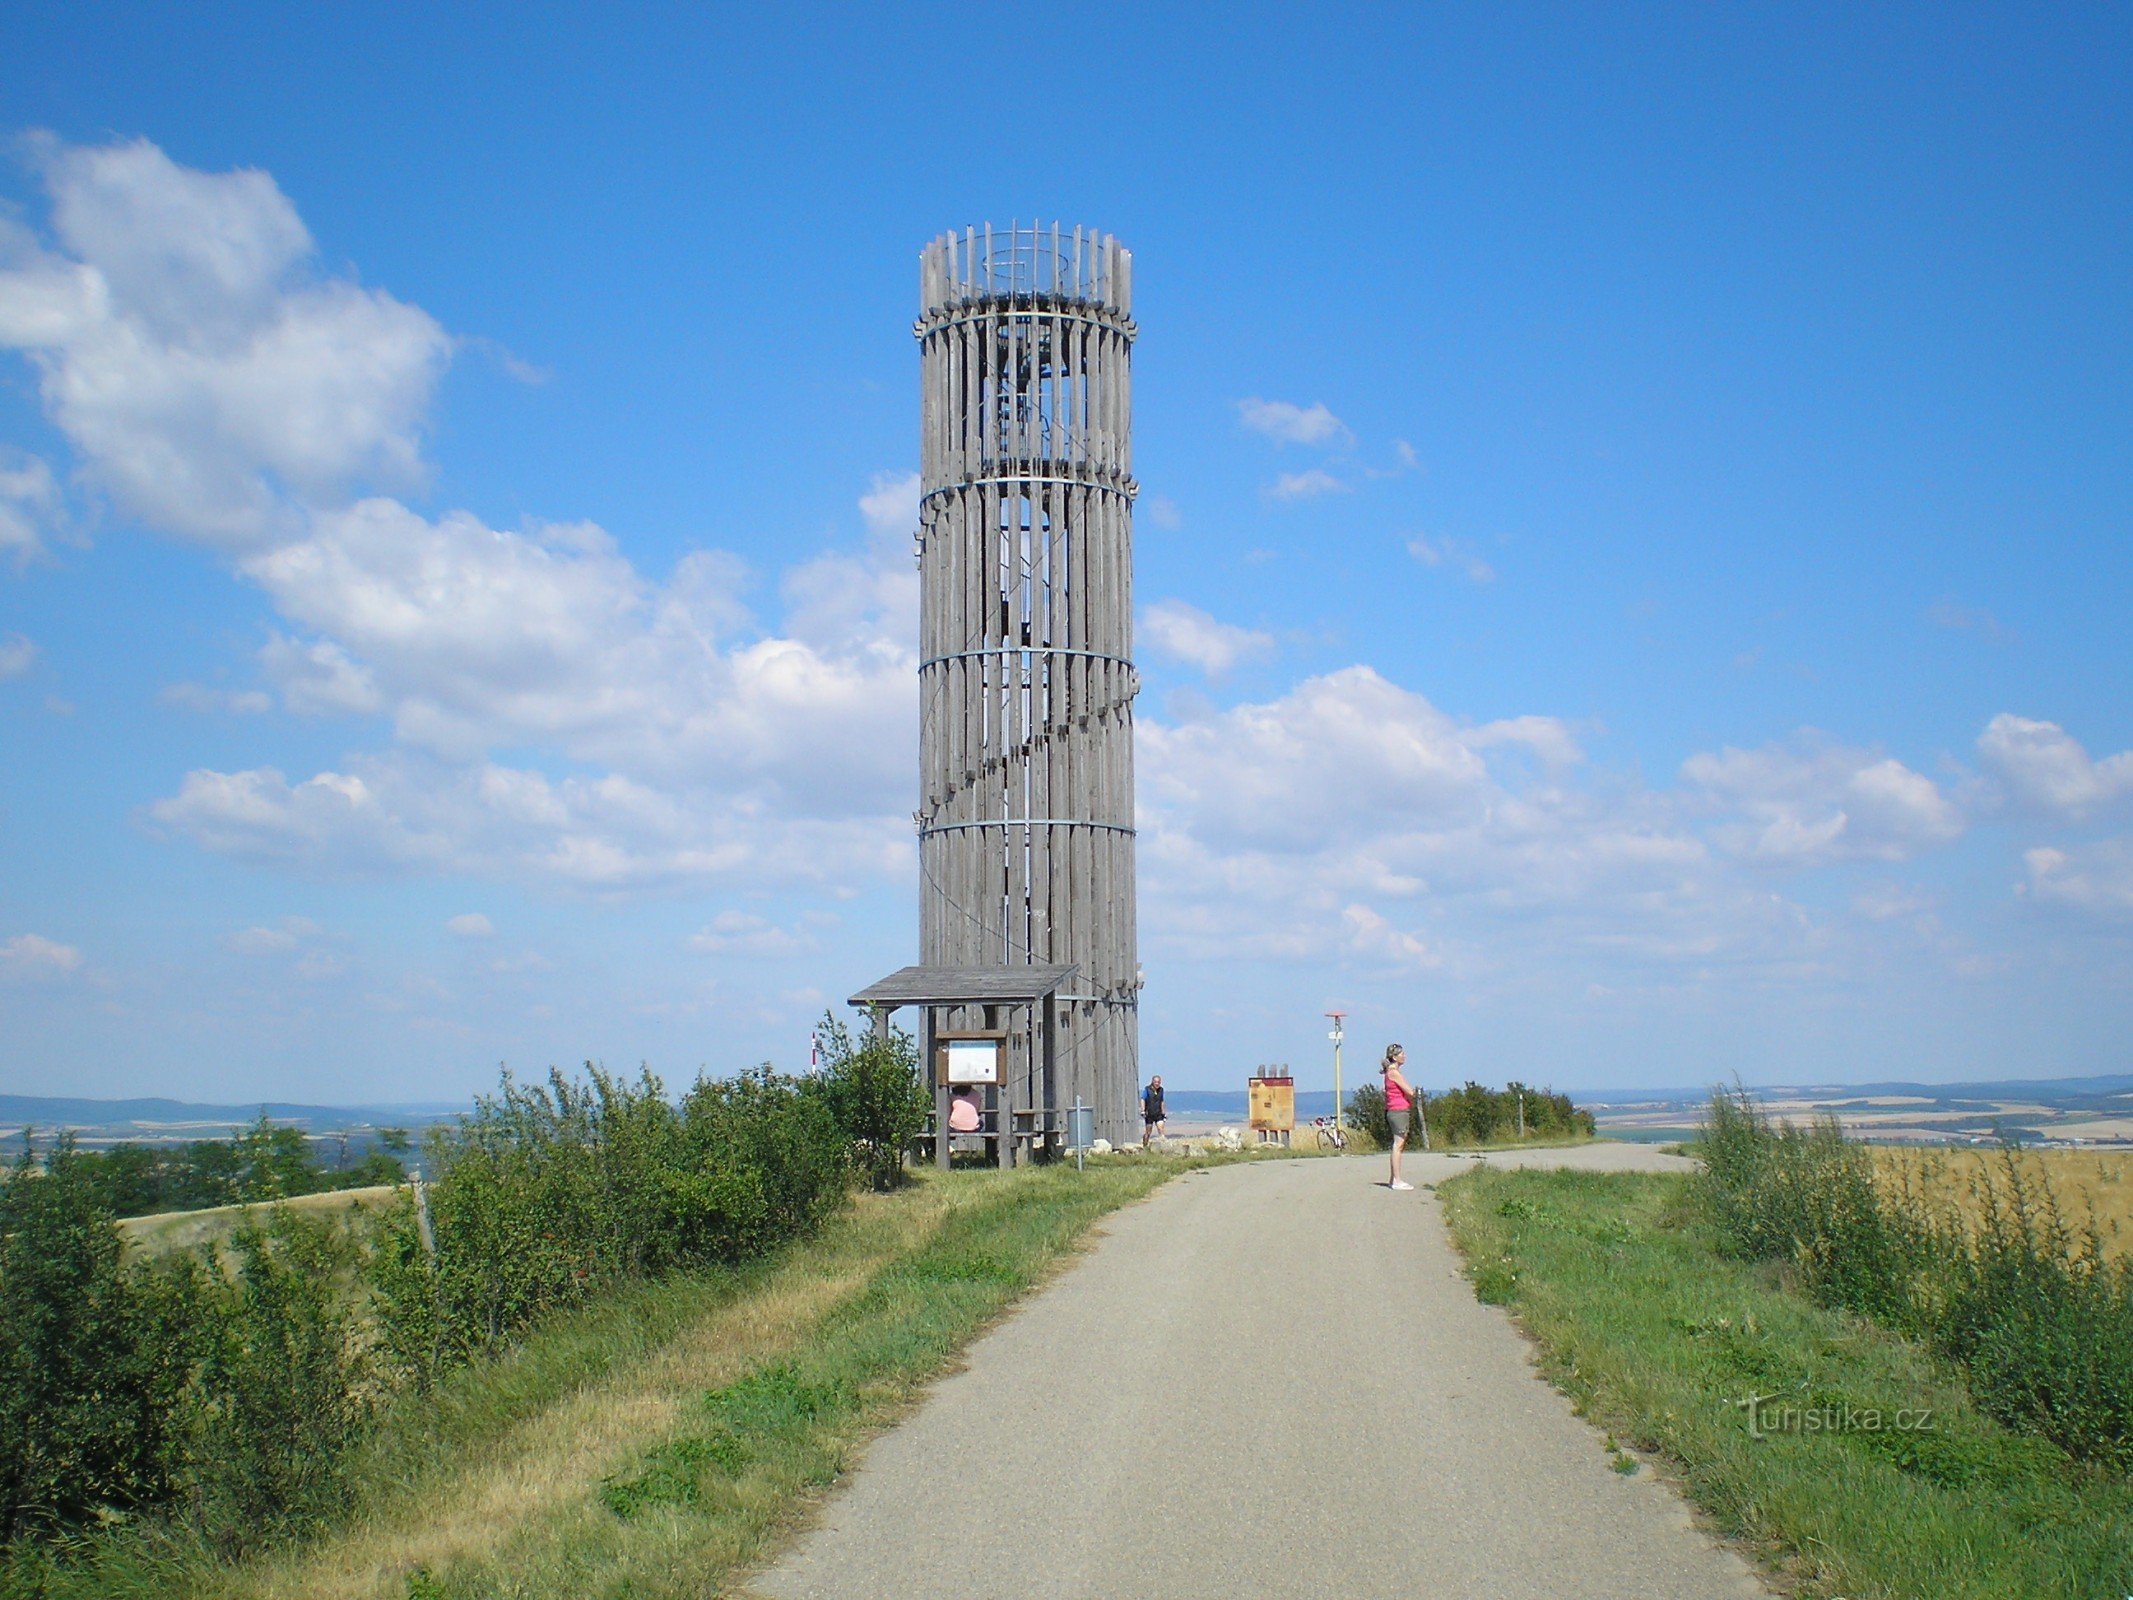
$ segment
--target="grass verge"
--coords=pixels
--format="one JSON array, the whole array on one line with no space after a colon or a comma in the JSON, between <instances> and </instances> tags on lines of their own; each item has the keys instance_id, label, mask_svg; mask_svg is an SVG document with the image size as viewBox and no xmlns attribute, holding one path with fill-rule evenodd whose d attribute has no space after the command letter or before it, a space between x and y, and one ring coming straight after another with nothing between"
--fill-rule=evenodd
<instances>
[{"instance_id":1,"label":"grass verge","mask_svg":"<svg viewBox=\"0 0 2133 1600\"><path fill-rule=\"evenodd\" d=\"M403 1396L351 1466L346 1512L305 1542L229 1567L175 1533L104 1544L88 1559L47 1573L44 1600L184 1596L207 1600L472 1600L476 1597L698 1596L722 1592L736 1573L761 1560L871 1433L893 1420L974 1335L1057 1264L1100 1216L1205 1161L1173 1160L927 1175L895 1195L859 1197L815 1239L754 1267L638 1285L544 1325L502 1359L453 1372L427 1396Z\"/></svg>"},{"instance_id":2,"label":"grass verge","mask_svg":"<svg viewBox=\"0 0 2133 1600\"><path fill-rule=\"evenodd\" d=\"M1482 1169L1440 1187L1445 1216L1481 1299L1507 1306L1538 1345L1544 1370L1597 1424L1665 1463L1691 1501L1806 1594L1865 1597L2067 1597L2076 1600L2133 1593L2133 1483L2078 1464L2045 1441L2010 1433L1972 1409L1958 1373L1913 1345L1788 1291L1772 1270L1723 1259L1681 1176Z\"/></svg>"},{"instance_id":3,"label":"grass verge","mask_svg":"<svg viewBox=\"0 0 2133 1600\"><path fill-rule=\"evenodd\" d=\"M352 1225L389 1205L400 1190L396 1184L355 1189L330 1191L269 1202L255 1202L188 1211L166 1212L117 1220L116 1227L129 1252L141 1256L163 1255L212 1243L226 1243L241 1227L263 1227L274 1208Z\"/></svg>"}]
</instances>

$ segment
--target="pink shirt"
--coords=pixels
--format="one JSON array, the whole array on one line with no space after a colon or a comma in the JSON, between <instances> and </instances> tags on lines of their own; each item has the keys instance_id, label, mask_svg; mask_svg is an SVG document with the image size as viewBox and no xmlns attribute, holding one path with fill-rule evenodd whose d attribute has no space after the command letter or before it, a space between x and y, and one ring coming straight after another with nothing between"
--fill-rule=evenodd
<instances>
[{"instance_id":1,"label":"pink shirt","mask_svg":"<svg viewBox=\"0 0 2133 1600\"><path fill-rule=\"evenodd\" d=\"M973 1132L978 1130L981 1120L979 1108L974 1095L958 1094L951 1098L948 1125L951 1132Z\"/></svg>"},{"instance_id":2,"label":"pink shirt","mask_svg":"<svg viewBox=\"0 0 2133 1600\"><path fill-rule=\"evenodd\" d=\"M1387 1109L1391 1111L1411 1110L1411 1102L1407 1092L1394 1083L1389 1072L1384 1073L1384 1093Z\"/></svg>"}]
</instances>

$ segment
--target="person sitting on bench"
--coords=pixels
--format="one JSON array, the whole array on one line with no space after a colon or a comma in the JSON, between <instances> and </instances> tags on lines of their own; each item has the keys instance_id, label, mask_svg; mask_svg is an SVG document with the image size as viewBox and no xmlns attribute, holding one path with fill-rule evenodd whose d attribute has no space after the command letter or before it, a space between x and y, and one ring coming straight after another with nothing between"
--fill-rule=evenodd
<instances>
[{"instance_id":1,"label":"person sitting on bench","mask_svg":"<svg viewBox=\"0 0 2133 1600\"><path fill-rule=\"evenodd\" d=\"M976 1087L971 1085L958 1085L952 1091L947 1127L951 1133L976 1133L982 1127L982 1116Z\"/></svg>"}]
</instances>

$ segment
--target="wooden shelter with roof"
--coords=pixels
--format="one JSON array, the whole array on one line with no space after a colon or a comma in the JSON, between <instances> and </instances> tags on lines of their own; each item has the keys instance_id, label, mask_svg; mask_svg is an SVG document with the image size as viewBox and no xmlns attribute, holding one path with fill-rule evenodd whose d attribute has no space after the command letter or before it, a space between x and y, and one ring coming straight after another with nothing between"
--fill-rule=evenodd
<instances>
[{"instance_id":1,"label":"wooden shelter with roof","mask_svg":"<svg viewBox=\"0 0 2133 1600\"><path fill-rule=\"evenodd\" d=\"M919 1043L934 1098L932 1137L936 1162L945 1168L951 1159L949 1046L958 1041L997 1040L994 1058L1000 1065L993 1082L976 1082L986 1097L979 1134L991 1144L1001 1167L1063 1141L1066 1108L1077 1100L1089 1105L1095 1086L1082 1084L1071 1057L1063 1069L1058 1048L1058 996L1079 971L1073 964L1022 964L985 967L908 966L852 995L849 1004L869 1009L876 1031L886 1032L894 1010L908 1006L920 1009ZM980 1018L978 1029L941 1028L942 1015Z\"/></svg>"}]
</instances>

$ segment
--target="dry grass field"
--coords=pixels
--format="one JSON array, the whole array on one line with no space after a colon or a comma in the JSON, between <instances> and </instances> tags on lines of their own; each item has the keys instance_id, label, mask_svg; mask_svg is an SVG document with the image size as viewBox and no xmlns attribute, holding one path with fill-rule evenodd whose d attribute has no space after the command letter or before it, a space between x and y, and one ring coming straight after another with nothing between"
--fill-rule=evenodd
<instances>
[{"instance_id":1,"label":"dry grass field","mask_svg":"<svg viewBox=\"0 0 2133 1600\"><path fill-rule=\"evenodd\" d=\"M2022 1151L2013 1157L2017 1169L2048 1184L2070 1226L2083 1229L2093 1209L2107 1255L2123 1257L2133 1253L2133 1150L2053 1150ZM2003 1197L2007 1194L2007 1156L1996 1150L1970 1148L1925 1150L1877 1145L1872 1151L1878 1177L1894 1191L1908 1180L1938 1205L1954 1207L1968 1221L1974 1222L1981 1208L1980 1184L1992 1182Z\"/></svg>"},{"instance_id":2,"label":"dry grass field","mask_svg":"<svg viewBox=\"0 0 2133 1600\"><path fill-rule=\"evenodd\" d=\"M264 1224L269 1202L160 1214L122 1220L116 1225L129 1250L146 1255L160 1255L226 1239L247 1221ZM392 1184L297 1197L276 1203L309 1215L345 1218L385 1207L399 1190Z\"/></svg>"}]
</instances>

